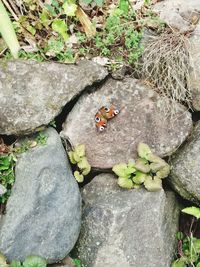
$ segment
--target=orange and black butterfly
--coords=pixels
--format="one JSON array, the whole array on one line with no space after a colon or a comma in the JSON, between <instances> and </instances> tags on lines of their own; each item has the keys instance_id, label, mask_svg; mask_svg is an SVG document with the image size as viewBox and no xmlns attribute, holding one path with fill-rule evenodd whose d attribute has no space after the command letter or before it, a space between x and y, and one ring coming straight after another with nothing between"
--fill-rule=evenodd
<instances>
[{"instance_id":1,"label":"orange and black butterfly","mask_svg":"<svg viewBox=\"0 0 200 267\"><path fill-rule=\"evenodd\" d=\"M105 130L107 126L107 122L108 120L113 118L114 117L118 114L119 114L120 110L115 108L112 104L110 107L106 107L106 106L101 107L95 115L95 119L96 125L97 130L101 132Z\"/></svg>"}]
</instances>

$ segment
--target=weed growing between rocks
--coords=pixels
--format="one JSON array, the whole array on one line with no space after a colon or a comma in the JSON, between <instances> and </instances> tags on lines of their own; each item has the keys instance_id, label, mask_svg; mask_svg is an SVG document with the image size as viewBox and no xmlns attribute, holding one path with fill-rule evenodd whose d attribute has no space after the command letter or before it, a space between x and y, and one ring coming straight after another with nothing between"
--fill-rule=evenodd
<instances>
[{"instance_id":1,"label":"weed growing between rocks","mask_svg":"<svg viewBox=\"0 0 200 267\"><path fill-rule=\"evenodd\" d=\"M84 176L88 175L91 169L91 167L86 157L85 145L81 144L77 145L72 150L68 152L69 159L72 164L76 166L75 169L76 169L74 172L74 176L77 181L77 182L82 183L84 180Z\"/></svg>"},{"instance_id":2,"label":"weed growing between rocks","mask_svg":"<svg viewBox=\"0 0 200 267\"><path fill-rule=\"evenodd\" d=\"M176 113L176 102L182 103L186 103L190 107L191 96L190 85L190 78L189 71L191 64L191 60L189 50L189 42L188 37L180 33L172 31L171 33L166 32L157 37L152 37L152 39L144 50L143 57L142 75L144 79L148 81L155 87L158 92L163 98L163 102L161 105L161 107L167 115L169 112L171 116Z\"/></svg>"},{"instance_id":3,"label":"weed growing between rocks","mask_svg":"<svg viewBox=\"0 0 200 267\"><path fill-rule=\"evenodd\" d=\"M179 232L177 233L178 245L178 254L179 258L172 263L172 267L200 267L200 239L194 237L193 232L196 230L193 228L195 220L199 220L200 216L200 208L196 207L189 207L182 210L182 212L183 212L192 216L193 216L192 219L189 231L189 235L183 234L185 233Z\"/></svg>"},{"instance_id":4,"label":"weed growing between rocks","mask_svg":"<svg viewBox=\"0 0 200 267\"><path fill-rule=\"evenodd\" d=\"M139 143L138 148L138 152L139 158L135 161L130 161L127 165L126 163L122 163L115 165L112 169L114 173L118 176L118 185L123 188L129 189L136 188L140 188L143 183L145 187L148 191L157 191L162 189L162 179L168 176L170 171L170 167L164 160L152 153L148 145L143 143Z\"/></svg>"},{"instance_id":5,"label":"weed growing between rocks","mask_svg":"<svg viewBox=\"0 0 200 267\"><path fill-rule=\"evenodd\" d=\"M0 266L3 267L46 267L47 265L47 261L43 258L39 256L27 256L23 262L21 262L18 260L14 260L9 264L8 264L6 259L4 255L1 252L0 254Z\"/></svg>"}]
</instances>

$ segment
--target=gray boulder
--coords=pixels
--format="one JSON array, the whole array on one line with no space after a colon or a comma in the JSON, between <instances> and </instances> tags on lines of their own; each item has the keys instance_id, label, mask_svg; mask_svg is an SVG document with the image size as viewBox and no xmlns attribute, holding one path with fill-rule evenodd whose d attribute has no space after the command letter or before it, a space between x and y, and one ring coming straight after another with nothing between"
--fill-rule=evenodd
<instances>
[{"instance_id":1,"label":"gray boulder","mask_svg":"<svg viewBox=\"0 0 200 267\"><path fill-rule=\"evenodd\" d=\"M85 186L82 195L85 204L83 210L83 216L81 232L77 243L74 252L81 260L83 267L131 267L135 266L162 267L170 267L174 256L176 241L175 235L178 229L178 222L179 212L175 196L173 192L165 192L162 190L158 192L148 192L144 189L136 190L124 190L118 187L116 179L110 174L102 174L95 177L91 183Z\"/></svg>"},{"instance_id":2,"label":"gray boulder","mask_svg":"<svg viewBox=\"0 0 200 267\"><path fill-rule=\"evenodd\" d=\"M16 259L23 260L25 256L32 254L41 256L47 259L49 263L56 262L63 259L70 251L73 247L78 237L80 228L81 218L81 198L77 184L71 172L67 158L59 136L55 130L50 128L43 133L48 136L47 143L45 146L38 146L21 155L16 166L16 180L10 197L7 203L6 212L0 222L0 251L5 254L9 261Z\"/></svg>"},{"instance_id":3,"label":"gray boulder","mask_svg":"<svg viewBox=\"0 0 200 267\"><path fill-rule=\"evenodd\" d=\"M0 61L0 134L11 134L20 135L32 132L38 127L42 125L46 125L56 117L67 103L84 90L86 86L90 86L95 82L99 81L105 78L108 72L102 67L90 61L81 61L76 65L67 65L54 63L29 61L8 61L10 62Z\"/></svg>"},{"instance_id":4,"label":"gray boulder","mask_svg":"<svg viewBox=\"0 0 200 267\"><path fill-rule=\"evenodd\" d=\"M149 88L140 81L132 78L127 78L122 81L109 80L103 85L101 89L90 94L84 95L80 98L68 116L63 126L63 130L60 134L65 138L69 138L74 145L79 144L85 144L87 157L90 163L94 167L104 169L109 168L121 162L126 162L130 159L136 157L136 149L139 142L147 143L152 149L156 153L161 157L170 155L179 147L189 134L192 128L192 122L190 113L186 111L183 106L177 104L177 112L174 119L165 117L159 107L161 98L156 92ZM108 122L108 127L103 133L96 130L94 117L98 109L105 105L110 106L111 104L115 105L121 109L121 113Z\"/></svg>"},{"instance_id":5,"label":"gray boulder","mask_svg":"<svg viewBox=\"0 0 200 267\"><path fill-rule=\"evenodd\" d=\"M191 201L195 203L200 206L200 152L199 154L200 148L200 122L198 122L194 130L193 134L184 146L178 150L176 154L172 157L171 164L172 167L170 175L170 182L172 186L182 197Z\"/></svg>"}]
</instances>

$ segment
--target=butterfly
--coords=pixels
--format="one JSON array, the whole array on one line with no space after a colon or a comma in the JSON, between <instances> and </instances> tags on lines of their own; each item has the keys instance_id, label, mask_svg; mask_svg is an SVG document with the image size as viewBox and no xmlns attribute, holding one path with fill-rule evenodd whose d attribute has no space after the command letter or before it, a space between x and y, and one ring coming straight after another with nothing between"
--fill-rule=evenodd
<instances>
[{"instance_id":1,"label":"butterfly","mask_svg":"<svg viewBox=\"0 0 200 267\"><path fill-rule=\"evenodd\" d=\"M115 108L112 104L110 107L104 106L103 106L99 109L95 115L95 119L96 125L97 130L101 132L104 131L107 126L107 122L114 117L119 114L120 110Z\"/></svg>"}]
</instances>

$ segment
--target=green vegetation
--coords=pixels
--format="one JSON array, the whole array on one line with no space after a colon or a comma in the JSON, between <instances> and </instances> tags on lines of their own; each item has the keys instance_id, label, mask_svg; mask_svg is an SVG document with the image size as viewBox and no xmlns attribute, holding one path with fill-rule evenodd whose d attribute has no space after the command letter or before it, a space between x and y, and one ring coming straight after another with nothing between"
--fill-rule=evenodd
<instances>
[{"instance_id":1,"label":"green vegetation","mask_svg":"<svg viewBox=\"0 0 200 267\"><path fill-rule=\"evenodd\" d=\"M136 12L128 0L117 0L112 3L100 0L84 0L85 5L89 5L89 9L78 1L74 0L54 0L48 1L48 4L41 1L31 0L25 0L21 1L14 1L10 7L11 16L16 33L22 49L19 53L19 58L39 60L50 60L68 63L75 62L77 58L86 57L104 56L108 59L108 64L110 68L115 68L124 64L134 66L138 59L142 55L143 48L140 44L144 28L150 28L158 31L162 30L165 26L151 9L150 1L146 1L140 10ZM7 59L11 58L10 52L7 52L2 55Z\"/></svg>"},{"instance_id":2,"label":"green vegetation","mask_svg":"<svg viewBox=\"0 0 200 267\"><path fill-rule=\"evenodd\" d=\"M39 256L27 256L22 264L19 260L14 260L9 264L8 265L6 259L4 255L0 253L0 266L3 267L46 267L47 265L47 261L43 258Z\"/></svg>"},{"instance_id":3,"label":"green vegetation","mask_svg":"<svg viewBox=\"0 0 200 267\"><path fill-rule=\"evenodd\" d=\"M15 178L14 175L14 168L16 160L16 159L12 153L11 154L5 155L0 155L0 195L0 203L5 203L8 198L10 195L12 186L13 186Z\"/></svg>"},{"instance_id":4,"label":"green vegetation","mask_svg":"<svg viewBox=\"0 0 200 267\"><path fill-rule=\"evenodd\" d=\"M5 41L10 50L13 57L16 58L18 57L18 52L20 48L15 32L11 21L5 8L1 0L0 1L0 33Z\"/></svg>"},{"instance_id":5,"label":"green vegetation","mask_svg":"<svg viewBox=\"0 0 200 267\"><path fill-rule=\"evenodd\" d=\"M135 161L131 160L128 164L122 163L113 166L113 171L118 177L118 185L123 188L130 189L135 188L139 188L143 184L148 191L156 191L162 189L162 183L161 179L167 177L170 171L170 167L164 160L152 153L148 145L143 143L139 143L137 151L138 151L139 158Z\"/></svg>"},{"instance_id":6,"label":"green vegetation","mask_svg":"<svg viewBox=\"0 0 200 267\"><path fill-rule=\"evenodd\" d=\"M24 139L20 142L19 143L15 143L15 147L10 147L7 151L7 153L4 153L0 154L0 204L4 204L6 202L10 195L12 186L13 186L15 179L14 170L17 159L17 155L25 152L30 149L35 147L38 145L45 145L48 137L44 134L44 133L40 132L32 136L33 137L28 137Z\"/></svg>"},{"instance_id":7,"label":"green vegetation","mask_svg":"<svg viewBox=\"0 0 200 267\"><path fill-rule=\"evenodd\" d=\"M76 169L74 172L74 177L76 178L77 182L83 182L84 180L84 176L85 176L90 173L91 167L87 160L86 156L85 145L81 144L78 145L77 144L73 150L73 151L68 152L68 155L71 163L75 165L76 165Z\"/></svg>"},{"instance_id":8,"label":"green vegetation","mask_svg":"<svg viewBox=\"0 0 200 267\"><path fill-rule=\"evenodd\" d=\"M73 261L76 267L81 267L81 261L79 259L75 258L74 257Z\"/></svg>"},{"instance_id":9,"label":"green vegetation","mask_svg":"<svg viewBox=\"0 0 200 267\"><path fill-rule=\"evenodd\" d=\"M192 228L195 220L195 217L197 221L200 217L200 208L196 207L189 207L184 209L183 208L182 212L193 216L192 221L190 227L190 231L189 236L187 236L181 232L177 232L178 246L178 252L179 258L173 262L172 267L200 267L200 239L197 238L193 236Z\"/></svg>"}]
</instances>

